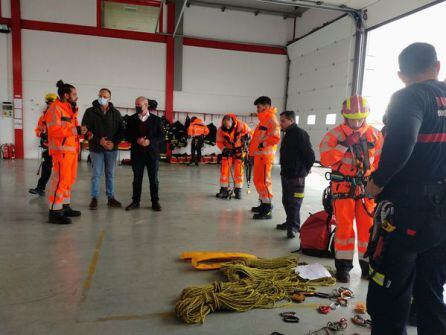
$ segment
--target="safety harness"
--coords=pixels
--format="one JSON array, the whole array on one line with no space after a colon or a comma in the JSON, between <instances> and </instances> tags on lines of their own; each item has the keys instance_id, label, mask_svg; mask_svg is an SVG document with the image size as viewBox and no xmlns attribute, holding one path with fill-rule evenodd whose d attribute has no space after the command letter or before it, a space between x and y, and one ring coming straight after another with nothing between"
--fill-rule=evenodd
<instances>
[{"instance_id":1,"label":"safety harness","mask_svg":"<svg viewBox=\"0 0 446 335\"><path fill-rule=\"evenodd\" d=\"M371 231L370 238L367 250L364 256L365 258L369 257L369 271L370 279L380 286L389 288L391 284L391 280L386 280L385 276L382 272L382 266L391 236L396 231L396 227L394 224L394 218L395 208L393 203L388 201L383 201L379 203L375 212L374 221Z\"/></svg>"}]
</instances>

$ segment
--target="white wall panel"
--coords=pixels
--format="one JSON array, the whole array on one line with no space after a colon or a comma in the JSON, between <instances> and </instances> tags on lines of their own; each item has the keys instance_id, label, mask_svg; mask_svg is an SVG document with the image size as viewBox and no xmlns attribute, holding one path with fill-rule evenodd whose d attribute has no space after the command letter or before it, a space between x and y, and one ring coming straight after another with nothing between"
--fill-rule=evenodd
<instances>
[{"instance_id":1,"label":"white wall panel","mask_svg":"<svg viewBox=\"0 0 446 335\"><path fill-rule=\"evenodd\" d=\"M91 26L96 26L96 22L97 18L96 13L97 4L96 0L75 0L77 1L69 0L21 0L21 15L23 19L51 22L73 24Z\"/></svg>"},{"instance_id":2,"label":"white wall panel","mask_svg":"<svg viewBox=\"0 0 446 335\"><path fill-rule=\"evenodd\" d=\"M175 92L175 110L181 110L208 113L220 113L233 112L243 114L248 114L254 110L253 102L259 95L268 95L273 99L273 103L282 109L285 90L286 66L286 56L221 50L185 46L183 56L183 92Z\"/></svg>"},{"instance_id":3,"label":"white wall panel","mask_svg":"<svg viewBox=\"0 0 446 335\"><path fill-rule=\"evenodd\" d=\"M314 33L294 43L288 47L288 52L291 59L287 109L298 110L300 114L300 126L308 131L314 147L317 149L323 135L332 125L326 126L326 114L339 113L340 105L345 98L350 95L352 78L355 32L355 27L351 17L345 17ZM307 115L316 115L316 125L307 125Z\"/></svg>"},{"instance_id":4,"label":"white wall panel","mask_svg":"<svg viewBox=\"0 0 446 335\"><path fill-rule=\"evenodd\" d=\"M184 33L185 35L233 41L256 43L279 45L285 45L288 39L292 25L287 24L293 19L284 20L281 16L263 15L254 16L252 13L228 10L223 12L219 9L194 6L185 9L184 16Z\"/></svg>"},{"instance_id":5,"label":"white wall panel","mask_svg":"<svg viewBox=\"0 0 446 335\"><path fill-rule=\"evenodd\" d=\"M2 16L6 18L10 18L11 17L11 13L10 0L0 0L0 3L2 12Z\"/></svg>"},{"instance_id":6,"label":"white wall panel","mask_svg":"<svg viewBox=\"0 0 446 335\"><path fill-rule=\"evenodd\" d=\"M435 2L434 0L380 0L371 5L367 7L368 19L366 23L367 27L372 27L376 25L389 20L416 9L428 4Z\"/></svg>"},{"instance_id":7,"label":"white wall panel","mask_svg":"<svg viewBox=\"0 0 446 335\"><path fill-rule=\"evenodd\" d=\"M306 11L301 18L297 18L296 23L296 38L298 38L309 33L313 30L324 25L324 24L333 20L343 15L343 13L338 12L334 11L324 10L311 9Z\"/></svg>"},{"instance_id":8,"label":"white wall panel","mask_svg":"<svg viewBox=\"0 0 446 335\"><path fill-rule=\"evenodd\" d=\"M44 94L55 90L55 84L57 80L62 79L78 87L80 112L80 119L85 110L97 96L98 89L105 86L112 90L112 100L116 106L129 107L133 106L135 97L142 95L154 98L159 102L160 108L164 108L165 96L165 44L107 38L35 31L23 30L23 73L25 158L37 158L37 141L34 137L33 130L41 110L44 106L42 101Z\"/></svg>"},{"instance_id":9,"label":"white wall panel","mask_svg":"<svg viewBox=\"0 0 446 335\"><path fill-rule=\"evenodd\" d=\"M1 108L1 102L12 102L12 66L11 58L12 60L11 47L11 34L0 34L0 110ZM5 117L0 114L0 144L14 142L13 118Z\"/></svg>"}]
</instances>

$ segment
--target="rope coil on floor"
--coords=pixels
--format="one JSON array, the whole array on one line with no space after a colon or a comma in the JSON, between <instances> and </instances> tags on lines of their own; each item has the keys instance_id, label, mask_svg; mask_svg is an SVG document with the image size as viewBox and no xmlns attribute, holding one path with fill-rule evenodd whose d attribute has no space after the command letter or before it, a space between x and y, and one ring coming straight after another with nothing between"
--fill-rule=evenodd
<instances>
[{"instance_id":1,"label":"rope coil on floor","mask_svg":"<svg viewBox=\"0 0 446 335\"><path fill-rule=\"evenodd\" d=\"M313 281L306 281L299 277L294 270L297 265L297 256L272 259L242 259L224 265L221 270L228 281L219 281L209 285L191 287L184 289L179 300L176 304L175 309L177 317L186 323L191 324L203 323L207 315L213 312L222 310L229 311L244 312L256 308L267 309L286 306L291 303L291 297L296 291L311 292L316 290L311 286L333 286L337 282L331 277Z\"/></svg>"}]
</instances>

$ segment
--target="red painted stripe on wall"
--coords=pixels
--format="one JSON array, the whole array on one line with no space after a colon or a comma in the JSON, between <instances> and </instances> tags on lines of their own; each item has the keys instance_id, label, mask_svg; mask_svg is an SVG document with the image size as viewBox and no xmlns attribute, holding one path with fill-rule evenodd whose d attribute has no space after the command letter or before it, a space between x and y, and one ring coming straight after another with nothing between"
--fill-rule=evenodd
<instances>
[{"instance_id":1,"label":"red painted stripe on wall","mask_svg":"<svg viewBox=\"0 0 446 335\"><path fill-rule=\"evenodd\" d=\"M262 45L257 45L241 43L231 42L215 41L203 39L196 38L184 37L183 42L184 45L198 47L228 50L248 52L265 53L269 54L286 55L287 53L286 48L282 47Z\"/></svg>"}]
</instances>

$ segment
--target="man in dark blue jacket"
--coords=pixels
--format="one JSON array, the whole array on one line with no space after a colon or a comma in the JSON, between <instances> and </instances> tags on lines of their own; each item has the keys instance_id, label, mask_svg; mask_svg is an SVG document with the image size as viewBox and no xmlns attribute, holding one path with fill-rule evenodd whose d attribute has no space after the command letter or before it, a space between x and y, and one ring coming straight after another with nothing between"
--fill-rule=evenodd
<instances>
[{"instance_id":1,"label":"man in dark blue jacket","mask_svg":"<svg viewBox=\"0 0 446 335\"><path fill-rule=\"evenodd\" d=\"M120 111L115 108L111 102L111 91L107 88L101 88L98 94L98 99L94 100L91 107L86 110L82 120L82 125L85 125L91 134L88 142L89 146L90 156L93 168L91 182L91 201L88 209L97 210L100 187L100 178L105 171L106 183L106 195L108 199L108 207L116 208L121 207L121 203L115 199L114 186L114 178L118 149L118 145L122 139L124 134L123 121Z\"/></svg>"},{"instance_id":2,"label":"man in dark blue jacket","mask_svg":"<svg viewBox=\"0 0 446 335\"><path fill-rule=\"evenodd\" d=\"M399 56L399 76L407 86L393 95L386 114L386 135L379 167L367 185L366 192L373 196L379 196L380 203L378 207L370 246L377 246L370 250L370 280L367 301L367 309L372 318L372 335L405 335L411 299L414 297L417 317L418 335L446 334L446 307L443 297L443 288L446 282L446 84L437 80L440 67L434 46L424 43L415 43L404 49Z\"/></svg>"},{"instance_id":3,"label":"man in dark blue jacket","mask_svg":"<svg viewBox=\"0 0 446 335\"><path fill-rule=\"evenodd\" d=\"M157 211L161 211L161 207L159 203L158 188L159 190L158 173L160 150L160 145L163 139L163 132L160 118L149 111L149 102L147 98L143 97L138 97L135 102L136 113L128 118L126 129L126 139L132 144L131 149L131 159L134 176L133 183L133 195L131 204L126 207L126 210L132 210L140 207L143 177L146 166L150 183L150 190L152 206L152 210ZM152 102L151 107L155 107Z\"/></svg>"},{"instance_id":4,"label":"man in dark blue jacket","mask_svg":"<svg viewBox=\"0 0 446 335\"><path fill-rule=\"evenodd\" d=\"M296 233L300 230L300 211L304 196L305 178L308 174L315 161L315 155L310 140L309 135L302 129L298 127L295 121L296 116L294 111L285 111L280 114L280 125L282 130L285 134L282 140L280 151L281 177L282 185L282 201L287 217L286 222L282 224L277 225L276 229L283 230L287 230L287 238L294 238Z\"/></svg>"}]
</instances>

